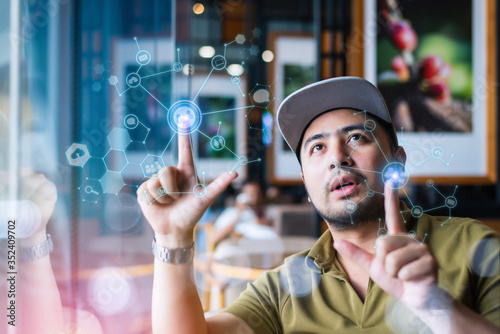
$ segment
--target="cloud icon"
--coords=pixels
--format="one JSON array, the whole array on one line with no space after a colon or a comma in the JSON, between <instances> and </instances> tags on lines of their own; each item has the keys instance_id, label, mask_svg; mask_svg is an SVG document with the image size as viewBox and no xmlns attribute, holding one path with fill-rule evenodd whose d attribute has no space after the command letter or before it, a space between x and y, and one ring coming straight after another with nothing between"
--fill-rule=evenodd
<instances>
[{"instance_id":1,"label":"cloud icon","mask_svg":"<svg viewBox=\"0 0 500 334\"><path fill-rule=\"evenodd\" d=\"M259 89L253 94L253 98L255 102L260 103L265 103L270 101L269 97L270 95L268 90L264 89Z\"/></svg>"},{"instance_id":2,"label":"cloud icon","mask_svg":"<svg viewBox=\"0 0 500 334\"><path fill-rule=\"evenodd\" d=\"M77 159L85 155L84 149L83 151L81 148L77 148L71 155L72 160L73 159Z\"/></svg>"}]
</instances>

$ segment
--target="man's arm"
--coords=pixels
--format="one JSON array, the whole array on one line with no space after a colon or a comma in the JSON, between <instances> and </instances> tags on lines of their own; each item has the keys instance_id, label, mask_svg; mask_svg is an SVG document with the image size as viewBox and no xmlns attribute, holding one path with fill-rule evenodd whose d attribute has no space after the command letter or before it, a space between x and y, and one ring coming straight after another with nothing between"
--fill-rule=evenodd
<instances>
[{"instance_id":1,"label":"man's arm","mask_svg":"<svg viewBox=\"0 0 500 334\"><path fill-rule=\"evenodd\" d=\"M407 235L405 226L401 219L399 209L399 201L396 190L392 190L386 184L385 193L385 210L386 220L389 236L377 243L376 254L370 254L353 244L343 240L335 241L334 246L341 254L351 259L368 272L375 283L392 296L402 301L435 333L459 334L476 333L499 333L499 328L458 301L452 300L448 303L434 303L437 294L446 293L437 286L438 265L427 245L418 243Z\"/></svg>"},{"instance_id":2,"label":"man's arm","mask_svg":"<svg viewBox=\"0 0 500 334\"><path fill-rule=\"evenodd\" d=\"M154 231L157 245L161 247L170 249L190 247L193 243L193 231L196 224L206 210L212 203L224 190L237 175L236 173L224 173L207 186L207 193L201 197L194 196L192 192L195 185L195 173L191 150L189 136L179 135L179 162L177 167L168 166L159 173L158 177L154 177L141 185L137 191L139 203L144 214ZM252 330L237 317L229 314L223 314L215 316L206 321L193 277L193 262L175 264L163 262L155 258L152 309L153 334L165 333L202 334L226 333L244 329L241 333L252 333ZM158 196L160 187L166 188L166 195Z\"/></svg>"}]
</instances>

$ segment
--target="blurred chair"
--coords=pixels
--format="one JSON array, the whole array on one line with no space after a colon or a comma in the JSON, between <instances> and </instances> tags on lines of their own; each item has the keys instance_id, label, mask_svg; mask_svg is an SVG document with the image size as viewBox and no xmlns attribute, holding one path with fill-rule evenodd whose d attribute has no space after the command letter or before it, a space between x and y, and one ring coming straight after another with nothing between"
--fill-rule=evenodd
<instances>
[{"instance_id":1,"label":"blurred chair","mask_svg":"<svg viewBox=\"0 0 500 334\"><path fill-rule=\"evenodd\" d=\"M286 205L277 205L273 207L274 227L276 233L281 236L300 236L305 237L307 236L316 238L319 233L318 228L318 218L316 213L311 204L288 204Z\"/></svg>"}]
</instances>

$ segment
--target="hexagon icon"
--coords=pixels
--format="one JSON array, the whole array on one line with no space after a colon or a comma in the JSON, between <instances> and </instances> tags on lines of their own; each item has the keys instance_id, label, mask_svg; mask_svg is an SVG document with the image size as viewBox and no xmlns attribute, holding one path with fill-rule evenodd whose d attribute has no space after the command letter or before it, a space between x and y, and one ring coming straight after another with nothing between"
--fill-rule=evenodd
<instances>
[{"instance_id":1,"label":"hexagon icon","mask_svg":"<svg viewBox=\"0 0 500 334\"><path fill-rule=\"evenodd\" d=\"M102 195L103 193L102 187L101 183L97 180L86 179L79 188L83 201L97 202Z\"/></svg>"},{"instance_id":2,"label":"hexagon icon","mask_svg":"<svg viewBox=\"0 0 500 334\"><path fill-rule=\"evenodd\" d=\"M109 151L104 158L104 162L106 166L107 170L121 172L124 168L128 162L126 157L124 151L110 149Z\"/></svg>"},{"instance_id":3,"label":"hexagon icon","mask_svg":"<svg viewBox=\"0 0 500 334\"><path fill-rule=\"evenodd\" d=\"M117 85L118 81L119 81L117 76L113 75L108 79L109 84L114 86Z\"/></svg>"},{"instance_id":4,"label":"hexagon icon","mask_svg":"<svg viewBox=\"0 0 500 334\"><path fill-rule=\"evenodd\" d=\"M124 150L130 143L132 141L128 132L128 130L121 128L116 127L111 130L112 131L108 134L107 139L112 149L120 150Z\"/></svg>"},{"instance_id":5,"label":"hexagon icon","mask_svg":"<svg viewBox=\"0 0 500 334\"><path fill-rule=\"evenodd\" d=\"M246 39L244 35L242 34L238 34L235 39L238 44L242 44L244 43Z\"/></svg>"},{"instance_id":6,"label":"hexagon icon","mask_svg":"<svg viewBox=\"0 0 500 334\"><path fill-rule=\"evenodd\" d=\"M144 174L144 176L148 177L152 177L153 175L158 173L165 165L161 157L160 156L148 155L141 164L140 164Z\"/></svg>"},{"instance_id":7,"label":"hexagon icon","mask_svg":"<svg viewBox=\"0 0 500 334\"><path fill-rule=\"evenodd\" d=\"M125 185L122 177L121 173L112 171L107 171L103 177L100 180L104 193L117 194L122 188Z\"/></svg>"},{"instance_id":8,"label":"hexagon icon","mask_svg":"<svg viewBox=\"0 0 500 334\"><path fill-rule=\"evenodd\" d=\"M70 165L83 167L88 160L90 159L90 155L88 149L86 145L77 143L73 143L68 149L66 152L66 156L68 161Z\"/></svg>"}]
</instances>

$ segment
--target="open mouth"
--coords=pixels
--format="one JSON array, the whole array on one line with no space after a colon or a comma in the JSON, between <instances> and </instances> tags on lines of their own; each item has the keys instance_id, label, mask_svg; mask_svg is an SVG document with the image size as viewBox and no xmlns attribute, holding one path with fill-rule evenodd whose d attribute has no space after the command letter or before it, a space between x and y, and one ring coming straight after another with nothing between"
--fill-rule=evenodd
<instances>
[{"instance_id":1,"label":"open mouth","mask_svg":"<svg viewBox=\"0 0 500 334\"><path fill-rule=\"evenodd\" d=\"M335 190L343 190L353 185L355 185L355 183L353 182L347 182L342 184L341 184L336 187Z\"/></svg>"}]
</instances>

